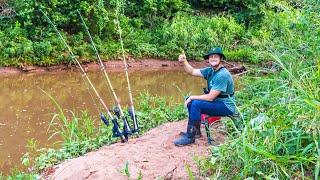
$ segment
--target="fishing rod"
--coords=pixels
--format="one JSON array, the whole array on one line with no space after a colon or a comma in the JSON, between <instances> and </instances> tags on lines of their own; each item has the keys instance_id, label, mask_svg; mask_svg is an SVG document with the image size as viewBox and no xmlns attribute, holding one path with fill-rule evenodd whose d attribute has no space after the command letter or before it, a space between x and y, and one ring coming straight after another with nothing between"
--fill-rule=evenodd
<instances>
[{"instance_id":1,"label":"fishing rod","mask_svg":"<svg viewBox=\"0 0 320 180\"><path fill-rule=\"evenodd\" d=\"M106 71L105 65L103 63L98 52L92 37L86 24L79 10L77 10L77 12L79 15L86 31L89 37L93 48L100 65L100 67L104 74L104 76L106 80L107 81L112 93L117 104L118 109L117 107L114 111L117 116L123 120L124 126L124 135L126 136L131 134L132 133L126 117L124 114L117 96L112 85L108 75Z\"/></svg>"},{"instance_id":2,"label":"fishing rod","mask_svg":"<svg viewBox=\"0 0 320 180\"><path fill-rule=\"evenodd\" d=\"M108 108L99 94L89 78L85 71L76 57L72 51L70 47L62 36L58 29L46 14L47 13L43 12L40 8L40 10L44 15L45 17L52 26L58 35L60 39L68 50L71 56L72 60L74 60L79 67L83 75L87 80L89 84L95 93L101 103L112 121L113 125L114 123L113 131L116 133L113 135L121 138L121 142L126 142L127 140L126 138L121 131L115 117L113 117ZM108 121L106 117L102 115L101 114L101 118L103 122L107 125L108 125Z\"/></svg>"},{"instance_id":3,"label":"fishing rod","mask_svg":"<svg viewBox=\"0 0 320 180\"><path fill-rule=\"evenodd\" d=\"M118 9L121 4L118 4L121 2L117 1L116 19L115 23L116 23L118 29L120 41L122 53L122 56L123 62L125 66L125 70L127 82L129 95L130 99L130 103L129 110L128 109L129 114L133 120L134 126L133 132L139 132L139 129L136 117L136 113L135 112L133 100L131 88L129 80L128 69L128 65L125 58L124 49L122 38L122 31L120 26L119 15L119 9Z\"/></svg>"}]
</instances>

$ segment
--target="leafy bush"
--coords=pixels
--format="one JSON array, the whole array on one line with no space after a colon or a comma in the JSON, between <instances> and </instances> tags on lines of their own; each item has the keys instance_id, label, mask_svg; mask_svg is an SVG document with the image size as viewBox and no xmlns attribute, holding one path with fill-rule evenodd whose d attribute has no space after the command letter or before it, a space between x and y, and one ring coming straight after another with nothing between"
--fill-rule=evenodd
<instances>
[{"instance_id":1,"label":"leafy bush","mask_svg":"<svg viewBox=\"0 0 320 180\"><path fill-rule=\"evenodd\" d=\"M160 42L159 47L160 51L173 53L171 54L167 53L169 57L177 57L178 53L181 53L182 48L188 54L190 58L199 60L202 59L202 56L210 47L219 45L227 49L232 48L233 42L243 36L244 31L244 27L236 23L232 17L219 17L215 16L211 17L198 16L192 16L184 14L179 14L170 22L165 22L159 34L162 34L157 41Z\"/></svg>"},{"instance_id":2,"label":"leafy bush","mask_svg":"<svg viewBox=\"0 0 320 180\"><path fill-rule=\"evenodd\" d=\"M182 11L190 11L189 9L189 5L188 3L181 0L162 1L154 0L145 0L139 1L127 0L124 8L125 12L124 11L125 15L131 18L137 19L139 21L143 22L144 27L151 28L155 27L162 24L162 21L167 20L169 20L176 16L175 15L175 14Z\"/></svg>"},{"instance_id":3,"label":"leafy bush","mask_svg":"<svg viewBox=\"0 0 320 180\"><path fill-rule=\"evenodd\" d=\"M263 13L263 9L269 9L268 6L268 2L270 1L260 0L238 0L234 1L226 0L200 0L202 1L191 0L191 3L196 7L202 9L206 9L208 13L209 12L215 11L222 12L226 11L232 14L237 18L238 22L244 23L248 26L252 23L259 23L264 14Z\"/></svg>"},{"instance_id":4,"label":"leafy bush","mask_svg":"<svg viewBox=\"0 0 320 180\"><path fill-rule=\"evenodd\" d=\"M79 10L88 17L90 30L91 28L94 34L100 34L106 26L107 23L109 23L107 10L103 1L95 0L78 1L78 2L68 0L56 1L50 1L40 0L14 1L9 0L8 3L15 9L16 13L15 21L17 21L28 31L28 35L32 40L37 39L42 37L38 36L43 32L48 24L40 11L40 9L48 13L50 17L56 24L67 32L72 33L78 33L81 26L81 22L78 16L76 11Z\"/></svg>"}]
</instances>

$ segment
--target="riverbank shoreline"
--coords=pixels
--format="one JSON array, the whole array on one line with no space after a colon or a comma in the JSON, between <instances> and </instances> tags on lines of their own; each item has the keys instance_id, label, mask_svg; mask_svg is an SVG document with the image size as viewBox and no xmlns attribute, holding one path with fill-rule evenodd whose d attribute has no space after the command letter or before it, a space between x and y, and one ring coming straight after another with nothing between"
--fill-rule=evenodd
<instances>
[{"instance_id":1,"label":"riverbank shoreline","mask_svg":"<svg viewBox=\"0 0 320 180\"><path fill-rule=\"evenodd\" d=\"M139 179L140 176L144 179L155 179L159 178L168 179L185 179L189 177L188 170L189 167L195 177L200 176L195 158L207 158L210 154L210 147L207 143L205 135L196 140L194 144L188 146L178 147L173 144L173 141L179 137L179 132L185 130L187 119L175 122L168 122L150 130L138 138L130 138L127 143L116 143L104 146L95 151L90 152L78 157L64 161L54 166L43 171L40 179L104 179L108 178L119 179ZM226 138L224 134L215 132L214 137L218 144L222 143ZM127 163L127 174L123 171Z\"/></svg>"},{"instance_id":2,"label":"riverbank shoreline","mask_svg":"<svg viewBox=\"0 0 320 180\"><path fill-rule=\"evenodd\" d=\"M34 66L12 67L0 67L0 75L18 74L33 73L42 73L53 72L70 71L79 70L78 66L74 64L59 64L61 65L45 66L47 67L41 66ZM140 59L138 60L131 60L127 61L129 70L148 70L165 69L170 70L179 69L183 68L183 64L177 61L173 61L160 59ZM117 72L119 71L123 71L125 67L123 61L116 60L118 61L105 61L103 62L105 66L107 71ZM247 69L243 65L235 62L224 62L224 66L229 69L230 72L234 74L240 73L245 71ZM97 71L101 68L97 62L90 62L88 63L83 63L82 66L86 72L92 72ZM208 63L205 61L192 61L188 62L194 67L199 68L208 66Z\"/></svg>"}]
</instances>

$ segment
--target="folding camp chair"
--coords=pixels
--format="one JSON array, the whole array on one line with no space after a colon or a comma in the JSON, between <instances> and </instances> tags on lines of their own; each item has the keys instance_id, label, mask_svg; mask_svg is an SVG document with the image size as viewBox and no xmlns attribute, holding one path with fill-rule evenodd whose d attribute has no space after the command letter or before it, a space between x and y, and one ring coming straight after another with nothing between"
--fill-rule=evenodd
<instances>
[{"instance_id":1,"label":"folding camp chair","mask_svg":"<svg viewBox=\"0 0 320 180\"><path fill-rule=\"evenodd\" d=\"M207 138L207 141L209 145L212 145L213 140L214 141L211 136L211 132L210 127L215 123L221 120L222 117L218 116L210 116L205 114L201 114L201 124L204 124ZM240 117L239 113L235 113L235 114L227 116L224 116L230 118L233 122L236 122L239 118ZM239 131L237 126L235 125L234 129L235 128ZM232 123L234 124L236 123Z\"/></svg>"}]
</instances>

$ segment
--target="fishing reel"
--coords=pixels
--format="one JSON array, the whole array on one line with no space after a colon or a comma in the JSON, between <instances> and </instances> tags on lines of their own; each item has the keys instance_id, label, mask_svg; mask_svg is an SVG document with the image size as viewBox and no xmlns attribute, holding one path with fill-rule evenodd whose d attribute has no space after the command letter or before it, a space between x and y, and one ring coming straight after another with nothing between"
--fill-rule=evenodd
<instances>
[{"instance_id":1,"label":"fishing reel","mask_svg":"<svg viewBox=\"0 0 320 180\"><path fill-rule=\"evenodd\" d=\"M128 113L134 124L134 126L132 132L133 133L138 133L139 131L138 123L136 123L137 121L137 115L135 114L134 113L132 106L129 106L128 111Z\"/></svg>"},{"instance_id":2,"label":"fishing reel","mask_svg":"<svg viewBox=\"0 0 320 180\"><path fill-rule=\"evenodd\" d=\"M134 127L131 129L130 127L126 116L122 116L121 113L120 108L117 106L115 106L112 110L113 114L114 112L115 117L112 119L111 120L113 124L112 133L113 133L113 137L120 137L122 143L128 141L128 136L134 133L135 133L139 132L139 128L137 123L136 122L137 117L134 113L133 108L131 107L128 108L128 115L133 121ZM101 113L100 118L103 122L104 124L108 126L110 124L109 121L105 115ZM122 132L118 122L117 119L122 119L123 121L123 127Z\"/></svg>"},{"instance_id":3,"label":"fishing reel","mask_svg":"<svg viewBox=\"0 0 320 180\"><path fill-rule=\"evenodd\" d=\"M113 135L113 137L120 137L122 143L126 142L128 141L128 137L121 132L119 125L116 118L114 118L112 119L113 125L114 125L112 129Z\"/></svg>"},{"instance_id":4,"label":"fishing reel","mask_svg":"<svg viewBox=\"0 0 320 180\"><path fill-rule=\"evenodd\" d=\"M120 108L117 106L115 106L112 110L114 114L119 118L117 119L120 119L120 115L121 117L120 112Z\"/></svg>"},{"instance_id":5,"label":"fishing reel","mask_svg":"<svg viewBox=\"0 0 320 180\"><path fill-rule=\"evenodd\" d=\"M106 126L109 126L109 121L106 116L102 113L100 114L100 118Z\"/></svg>"},{"instance_id":6,"label":"fishing reel","mask_svg":"<svg viewBox=\"0 0 320 180\"><path fill-rule=\"evenodd\" d=\"M122 133L120 129L119 124L117 121L117 118L114 118L111 120L113 124L112 133L112 137L120 137L122 143L127 142L128 139L127 136L124 135L124 133ZM100 114L100 118L106 126L109 126L109 121L106 116L102 113Z\"/></svg>"},{"instance_id":7,"label":"fishing reel","mask_svg":"<svg viewBox=\"0 0 320 180\"><path fill-rule=\"evenodd\" d=\"M121 117L120 108L117 106L115 106L112 111L113 111L113 112L117 117L118 119L122 119L123 123L123 135L124 135L127 140L128 138L128 136L132 134L132 132L130 128L126 117L124 116Z\"/></svg>"}]
</instances>

